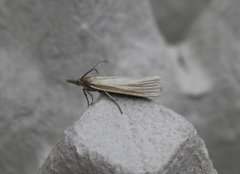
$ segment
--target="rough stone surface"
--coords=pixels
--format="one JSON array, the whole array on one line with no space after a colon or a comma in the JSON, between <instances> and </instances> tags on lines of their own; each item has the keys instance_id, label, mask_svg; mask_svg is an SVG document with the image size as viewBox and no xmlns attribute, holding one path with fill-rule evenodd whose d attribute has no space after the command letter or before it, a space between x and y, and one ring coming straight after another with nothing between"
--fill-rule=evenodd
<instances>
[{"instance_id":1,"label":"rough stone surface","mask_svg":"<svg viewBox=\"0 0 240 174\"><path fill-rule=\"evenodd\" d=\"M169 100L163 100L164 105L171 108L185 117L192 123L193 123L199 134L205 141L214 164L219 174L239 174L240 168L239 162L240 158L240 87L240 22L239 18L240 14L240 0L206 0L202 1L176 0L170 0L162 1L154 0L154 9L157 9L159 25L164 37L180 35L181 39L172 47L173 52L176 51L176 55L173 59L172 67L175 71L174 76L177 79L169 79L177 82L175 89L170 87L167 93ZM163 28L172 28L164 31L169 33L164 34ZM199 6L198 10L195 9Z\"/></svg>"},{"instance_id":2,"label":"rough stone surface","mask_svg":"<svg viewBox=\"0 0 240 174\"><path fill-rule=\"evenodd\" d=\"M166 60L156 60L160 57L169 58L168 51L165 51L165 45L155 26L150 7L146 0L123 0L119 1L105 0L98 1L92 0L71 1L65 0L43 0L39 1L27 0L0 0L0 112L0 173L9 174L34 174L51 148L62 135L63 131L86 109L86 102L80 87L71 86L65 82L66 77L78 78L99 60L106 59L110 60L110 65L99 67L100 74L109 75L117 74L134 76L139 75L158 75L166 71L165 66L161 67L161 62Z\"/></svg>"},{"instance_id":3,"label":"rough stone surface","mask_svg":"<svg viewBox=\"0 0 240 174\"><path fill-rule=\"evenodd\" d=\"M80 119L65 131L65 136L55 147L51 152L43 165L39 171L39 174L51 174L55 173L62 174L82 174L89 173L93 174L120 173L134 173L138 174L143 173L186 174L217 174L208 156L208 153L203 142L196 132L193 126L179 115L172 111L151 101L135 98L131 98L116 96L119 104L122 107L124 114L121 114L115 105L110 100L105 97L101 97L99 101L88 109L80 118Z\"/></svg>"},{"instance_id":4,"label":"rough stone surface","mask_svg":"<svg viewBox=\"0 0 240 174\"><path fill-rule=\"evenodd\" d=\"M158 25L161 32L166 40L169 44L175 44L173 45L180 43L185 39L188 34L191 27L207 6L211 1L212 0L200 0L202 1L196 0L151 0L154 14L155 14Z\"/></svg>"},{"instance_id":5,"label":"rough stone surface","mask_svg":"<svg viewBox=\"0 0 240 174\"><path fill-rule=\"evenodd\" d=\"M214 164L220 174L239 174L240 168L238 161L240 161L240 123L240 96L239 27L239 0L154 0L154 13L158 13L159 31L154 22L151 8L146 0L123 0L119 1L105 0L98 1L94 0L71 1L63 0L43 0L39 1L27 0L1 0L0 5L0 129L0 172L6 174L16 174L20 173L29 174L35 173L54 144L62 135L63 130L73 122L86 108L86 103L83 95L78 87L74 87L65 83L65 78L78 78L100 59L107 59L111 62L109 66L99 67L100 74L105 75L149 76L156 75L161 76L164 88L162 96L155 101L161 100L164 106L171 108L185 117L195 126L199 134L205 141Z\"/></svg>"}]
</instances>

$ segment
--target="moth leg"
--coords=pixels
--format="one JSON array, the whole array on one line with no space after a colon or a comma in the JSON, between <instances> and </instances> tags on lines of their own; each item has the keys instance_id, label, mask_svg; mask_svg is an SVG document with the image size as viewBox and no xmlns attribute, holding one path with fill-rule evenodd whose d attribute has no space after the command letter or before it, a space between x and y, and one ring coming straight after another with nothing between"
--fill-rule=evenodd
<instances>
[{"instance_id":1,"label":"moth leg","mask_svg":"<svg viewBox=\"0 0 240 174\"><path fill-rule=\"evenodd\" d=\"M86 92L90 95L91 99L91 101L90 105L94 104L93 103L93 96L87 89Z\"/></svg>"},{"instance_id":2,"label":"moth leg","mask_svg":"<svg viewBox=\"0 0 240 174\"><path fill-rule=\"evenodd\" d=\"M116 105L118 108L121 114L123 114L123 112L121 108L118 103L117 103L115 98L111 96L108 92L104 91L103 91Z\"/></svg>"},{"instance_id":3,"label":"moth leg","mask_svg":"<svg viewBox=\"0 0 240 174\"><path fill-rule=\"evenodd\" d=\"M88 107L89 105L89 100L86 93L87 89L83 89L83 92L85 97L87 101Z\"/></svg>"}]
</instances>

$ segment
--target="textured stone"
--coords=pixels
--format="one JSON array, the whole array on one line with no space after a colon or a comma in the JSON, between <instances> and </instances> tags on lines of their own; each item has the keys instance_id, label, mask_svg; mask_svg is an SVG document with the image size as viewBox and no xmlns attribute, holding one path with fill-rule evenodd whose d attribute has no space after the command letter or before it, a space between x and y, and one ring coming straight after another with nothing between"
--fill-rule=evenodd
<instances>
[{"instance_id":1,"label":"textured stone","mask_svg":"<svg viewBox=\"0 0 240 174\"><path fill-rule=\"evenodd\" d=\"M176 81L175 88L167 85L167 89L168 100L163 99L164 105L171 108L185 117L195 126L199 134L205 141L214 164L218 172L222 174L239 174L240 168L239 164L240 158L240 116L240 48L240 24L239 20L240 12L240 0L206 0L202 1L176 0L170 0L164 1L153 0L155 12L160 15L158 18L160 30L167 40L179 38L172 47L173 57L172 69L175 71L174 75L175 79L171 78L168 81ZM170 82L166 81L165 85Z\"/></svg>"},{"instance_id":2,"label":"textured stone","mask_svg":"<svg viewBox=\"0 0 240 174\"><path fill-rule=\"evenodd\" d=\"M201 1L193 0L179 0L155 1L154 8L161 15L159 19L160 35L156 27L148 1L142 0L123 0L119 1L103 0L99 1L91 0L74 1L58 0L44 0L38 1L24 0L13 0L9 1L1 1L0 16L0 111L0 132L1 136L0 149L0 171L5 174L34 173L53 145L62 135L63 130L75 120L86 108L86 103L80 89L66 84L64 79L69 77L78 78L100 59L108 59L111 66L99 67L101 75L116 75L141 76L158 75L162 77L164 88L161 100L164 105L178 112L194 124L201 136L206 142L215 167L223 174L239 174L239 168L238 162L240 157L239 134L240 83L239 66L239 0L205 0ZM165 43L163 38L175 46L170 47ZM162 7L157 7L158 2Z\"/></svg>"},{"instance_id":3,"label":"textured stone","mask_svg":"<svg viewBox=\"0 0 240 174\"><path fill-rule=\"evenodd\" d=\"M198 19L192 27L185 41L179 45L179 50L188 68L188 72L196 71L195 65L198 65L205 76L205 81L201 81L201 85L206 84L210 87L205 93L199 97L195 97L194 107L189 105L192 101L185 102L185 105L192 109L186 112L182 109L176 111L186 116L195 126L201 136L206 142L208 149L213 161L214 165L219 173L226 174L238 174L240 170L239 162L240 160L240 149L239 136L240 130L239 126L240 120L239 116L240 110L239 104L240 96L240 49L240 37L238 37L240 32L239 14L240 0L232 0L228 1L224 0L213 0ZM189 63L193 61L196 62L194 67Z\"/></svg>"},{"instance_id":4,"label":"textured stone","mask_svg":"<svg viewBox=\"0 0 240 174\"><path fill-rule=\"evenodd\" d=\"M163 35L168 43L171 44L177 44L182 42L187 36L191 27L204 10L211 1L212 0L200 0L202 1L196 0L151 0L154 13L160 30Z\"/></svg>"},{"instance_id":5,"label":"textured stone","mask_svg":"<svg viewBox=\"0 0 240 174\"><path fill-rule=\"evenodd\" d=\"M169 57L163 41L159 35L152 16L151 9L147 1L143 0L123 0L119 1L105 0L98 1L92 0L71 1L65 0L43 0L39 1L25 0L16 0L6 1L2 0L0 4L0 93L0 133L1 137L0 146L0 173L9 174L32 174L38 169L49 150L62 135L65 128L73 122L86 108L86 102L80 88L71 86L65 82L65 78L78 78L99 60L106 59L110 60L110 67L99 67L100 74L113 75L113 70L118 75L160 75L159 68L163 72L167 69L161 66L162 60L155 60L161 57Z\"/></svg>"},{"instance_id":6,"label":"textured stone","mask_svg":"<svg viewBox=\"0 0 240 174\"><path fill-rule=\"evenodd\" d=\"M134 173L138 174L142 173L187 174L217 174L208 156L207 151L203 142L192 125L180 116L171 110L147 100L136 98L131 98L116 96L119 104L122 107L124 114L120 114L118 108L110 100L105 97L101 97L99 101L88 109L80 118L80 119L65 131L65 136L55 147L49 155L38 174L51 174L56 173L60 174L103 173Z\"/></svg>"}]
</instances>

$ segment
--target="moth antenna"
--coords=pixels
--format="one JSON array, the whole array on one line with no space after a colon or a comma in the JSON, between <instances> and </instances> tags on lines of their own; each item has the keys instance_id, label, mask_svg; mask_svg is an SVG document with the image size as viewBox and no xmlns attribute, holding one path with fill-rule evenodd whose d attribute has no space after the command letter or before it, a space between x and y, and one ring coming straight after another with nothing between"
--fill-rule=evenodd
<instances>
[{"instance_id":1,"label":"moth antenna","mask_svg":"<svg viewBox=\"0 0 240 174\"><path fill-rule=\"evenodd\" d=\"M102 63L108 63L108 61L107 60L103 60L101 61L100 61L92 68L84 74L81 78L82 80L85 76L86 78L86 74L87 76L90 72L95 71L96 71L98 75L98 70L95 68Z\"/></svg>"},{"instance_id":2,"label":"moth antenna","mask_svg":"<svg viewBox=\"0 0 240 174\"><path fill-rule=\"evenodd\" d=\"M99 74L98 70L94 68L93 70L98 74Z\"/></svg>"}]
</instances>

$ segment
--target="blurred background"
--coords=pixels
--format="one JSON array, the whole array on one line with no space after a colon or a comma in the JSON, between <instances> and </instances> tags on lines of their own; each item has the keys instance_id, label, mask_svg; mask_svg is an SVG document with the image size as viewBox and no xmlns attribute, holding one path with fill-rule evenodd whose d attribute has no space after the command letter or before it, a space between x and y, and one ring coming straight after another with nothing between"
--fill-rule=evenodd
<instances>
[{"instance_id":1,"label":"blurred background","mask_svg":"<svg viewBox=\"0 0 240 174\"><path fill-rule=\"evenodd\" d=\"M240 168L240 34L240 0L234 0L130 0L115 1L109 0L40 0L0 0L0 174L31 174L36 172L54 145L64 134L64 130L80 117L83 112L87 110L87 105L81 88L66 83L65 78L78 78L100 60L106 59L111 63L99 66L99 70L102 75L135 76L139 77L157 75L162 76L164 88L162 96L154 100L182 115L195 126L198 132L205 142L214 166L220 174L240 174Z\"/></svg>"}]
</instances>

